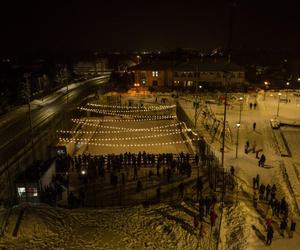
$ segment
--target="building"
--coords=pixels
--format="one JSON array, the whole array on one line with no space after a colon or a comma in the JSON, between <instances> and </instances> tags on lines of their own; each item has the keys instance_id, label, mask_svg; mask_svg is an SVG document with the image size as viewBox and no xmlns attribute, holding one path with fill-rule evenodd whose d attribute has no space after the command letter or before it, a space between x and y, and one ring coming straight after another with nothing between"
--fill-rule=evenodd
<instances>
[{"instance_id":1,"label":"building","mask_svg":"<svg viewBox=\"0 0 300 250\"><path fill-rule=\"evenodd\" d=\"M74 74L79 76L88 75L95 75L100 74L108 70L108 60L104 58L100 58L95 61L81 61L73 65L73 70Z\"/></svg>"},{"instance_id":2,"label":"building","mask_svg":"<svg viewBox=\"0 0 300 250\"><path fill-rule=\"evenodd\" d=\"M196 83L197 83L207 88L220 88L224 86L227 81L230 86L238 87L245 84L245 72L244 68L233 63L229 64L226 60L222 59L205 59L201 60L197 59L193 59L176 65L173 70L173 86L183 87L185 88L194 87Z\"/></svg>"},{"instance_id":3,"label":"building","mask_svg":"<svg viewBox=\"0 0 300 250\"><path fill-rule=\"evenodd\" d=\"M172 61L165 60L161 60L156 60L149 61L142 63L130 68L130 70L134 72L134 84L135 86L144 87L150 87L154 89L160 88L163 87L170 87L172 86L173 78L173 74L174 62Z\"/></svg>"},{"instance_id":4,"label":"building","mask_svg":"<svg viewBox=\"0 0 300 250\"><path fill-rule=\"evenodd\" d=\"M232 86L238 87L245 85L245 72L244 68L233 63L229 63L223 59L218 59L207 58L203 59L189 59L180 62L163 60L156 59L152 61L148 61L131 68L134 72L134 86L142 86L155 88L159 87L184 88L191 88L195 87L196 83L200 84L204 87L211 88L218 88L224 86L227 82Z\"/></svg>"}]
</instances>

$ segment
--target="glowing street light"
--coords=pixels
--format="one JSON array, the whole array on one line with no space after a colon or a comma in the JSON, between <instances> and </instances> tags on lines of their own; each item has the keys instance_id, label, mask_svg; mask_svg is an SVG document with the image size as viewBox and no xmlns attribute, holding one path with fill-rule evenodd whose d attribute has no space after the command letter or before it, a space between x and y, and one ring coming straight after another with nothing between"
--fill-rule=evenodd
<instances>
[{"instance_id":1,"label":"glowing street light","mask_svg":"<svg viewBox=\"0 0 300 250\"><path fill-rule=\"evenodd\" d=\"M290 82L286 82L287 89L286 90L286 103L288 103L288 98L287 100L288 94L288 87L290 84Z\"/></svg>"},{"instance_id":2,"label":"glowing street light","mask_svg":"<svg viewBox=\"0 0 300 250\"><path fill-rule=\"evenodd\" d=\"M239 131L241 123L241 116L243 104L243 97L240 97L239 99L240 103L240 107L239 118L239 122L236 124L237 128L237 135L236 150L236 158L238 158L238 153L239 137Z\"/></svg>"},{"instance_id":3,"label":"glowing street light","mask_svg":"<svg viewBox=\"0 0 300 250\"><path fill-rule=\"evenodd\" d=\"M279 112L280 100L280 96L282 95L279 91L278 96L278 100L277 113L277 118L279 116Z\"/></svg>"},{"instance_id":4,"label":"glowing street light","mask_svg":"<svg viewBox=\"0 0 300 250\"><path fill-rule=\"evenodd\" d=\"M264 93L264 101L266 97L266 90L269 88L270 82L266 81L264 81L265 88Z\"/></svg>"}]
</instances>

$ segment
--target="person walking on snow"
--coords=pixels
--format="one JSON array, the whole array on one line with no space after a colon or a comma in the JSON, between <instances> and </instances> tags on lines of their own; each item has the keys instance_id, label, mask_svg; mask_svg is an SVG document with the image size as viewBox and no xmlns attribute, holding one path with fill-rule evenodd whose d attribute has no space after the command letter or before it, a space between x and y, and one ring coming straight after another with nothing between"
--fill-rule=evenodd
<instances>
[{"instance_id":1,"label":"person walking on snow","mask_svg":"<svg viewBox=\"0 0 300 250\"><path fill-rule=\"evenodd\" d=\"M256 177L256 188L259 189L259 174L257 174Z\"/></svg>"},{"instance_id":2,"label":"person walking on snow","mask_svg":"<svg viewBox=\"0 0 300 250\"><path fill-rule=\"evenodd\" d=\"M267 238L266 245L271 245L273 237L274 231L272 226L271 225L268 229L267 234Z\"/></svg>"},{"instance_id":3,"label":"person walking on snow","mask_svg":"<svg viewBox=\"0 0 300 250\"><path fill-rule=\"evenodd\" d=\"M262 153L260 160L259 158L258 166L260 167L264 167L266 159L265 155L263 154Z\"/></svg>"},{"instance_id":4,"label":"person walking on snow","mask_svg":"<svg viewBox=\"0 0 300 250\"><path fill-rule=\"evenodd\" d=\"M287 223L285 219L283 219L280 224L280 233L283 238L284 236L284 231L285 231L287 227Z\"/></svg>"},{"instance_id":5,"label":"person walking on snow","mask_svg":"<svg viewBox=\"0 0 300 250\"><path fill-rule=\"evenodd\" d=\"M271 186L268 184L266 188L266 201L270 200L269 199L269 197L271 190Z\"/></svg>"},{"instance_id":6,"label":"person walking on snow","mask_svg":"<svg viewBox=\"0 0 300 250\"><path fill-rule=\"evenodd\" d=\"M252 144L252 153L255 153L256 148L256 144L255 140Z\"/></svg>"},{"instance_id":7,"label":"person walking on snow","mask_svg":"<svg viewBox=\"0 0 300 250\"><path fill-rule=\"evenodd\" d=\"M254 208L257 208L257 204L258 198L257 192L254 190L253 199L253 204Z\"/></svg>"},{"instance_id":8,"label":"person walking on snow","mask_svg":"<svg viewBox=\"0 0 300 250\"><path fill-rule=\"evenodd\" d=\"M197 229L199 225L199 221L196 215L194 217L193 223L195 228Z\"/></svg>"},{"instance_id":9,"label":"person walking on snow","mask_svg":"<svg viewBox=\"0 0 300 250\"><path fill-rule=\"evenodd\" d=\"M213 208L210 213L210 217L211 227L214 227L215 225L216 218L218 217Z\"/></svg>"}]
</instances>

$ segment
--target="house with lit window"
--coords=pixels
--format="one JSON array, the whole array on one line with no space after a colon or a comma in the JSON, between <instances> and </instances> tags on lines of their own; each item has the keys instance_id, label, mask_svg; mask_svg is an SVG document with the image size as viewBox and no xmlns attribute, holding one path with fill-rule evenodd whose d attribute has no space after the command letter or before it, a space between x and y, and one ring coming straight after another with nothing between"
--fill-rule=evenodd
<instances>
[{"instance_id":1,"label":"house with lit window","mask_svg":"<svg viewBox=\"0 0 300 250\"><path fill-rule=\"evenodd\" d=\"M225 86L226 83L231 86L238 87L238 85L242 85L245 84L245 72L244 68L233 63L229 64L226 60L222 59L212 59L195 59L186 61L176 65L173 70L173 86L175 86L187 88L195 86L196 83L200 84L204 87L209 88L216 88Z\"/></svg>"},{"instance_id":2,"label":"house with lit window","mask_svg":"<svg viewBox=\"0 0 300 250\"><path fill-rule=\"evenodd\" d=\"M174 63L173 61L164 60L156 59L158 60L153 60L145 62L142 63L133 67L131 67L131 70L134 74L134 86L139 87L150 87L154 89L156 89L160 87L168 87L172 86L173 80L173 74L172 76L173 71Z\"/></svg>"},{"instance_id":3,"label":"house with lit window","mask_svg":"<svg viewBox=\"0 0 300 250\"><path fill-rule=\"evenodd\" d=\"M237 87L242 87L245 83L245 72L244 68L233 63L228 63L228 61L221 58L218 59L214 58L198 58L196 59L187 59L184 61L171 61L156 59L152 61L148 61L135 66L131 68L134 74L134 85L137 87L151 87L154 89L158 87L183 88L193 88L196 84L200 84L207 89L212 89L221 88L228 84L228 86Z\"/></svg>"}]
</instances>

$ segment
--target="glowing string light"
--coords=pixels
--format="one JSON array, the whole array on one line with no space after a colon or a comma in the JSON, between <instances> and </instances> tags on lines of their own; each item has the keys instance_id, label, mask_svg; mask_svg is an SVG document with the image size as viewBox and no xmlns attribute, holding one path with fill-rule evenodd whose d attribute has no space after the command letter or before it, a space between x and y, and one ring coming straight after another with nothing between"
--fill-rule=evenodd
<instances>
[{"instance_id":1,"label":"glowing string light","mask_svg":"<svg viewBox=\"0 0 300 250\"><path fill-rule=\"evenodd\" d=\"M121 141L132 140L139 140L153 138L169 136L181 134L183 132L181 131L178 131L174 132L161 134L149 135L140 136L128 137L124 137L106 138L76 138L76 140L80 140L84 141L88 140L89 141L116 141L123 140Z\"/></svg>"},{"instance_id":2,"label":"glowing string light","mask_svg":"<svg viewBox=\"0 0 300 250\"><path fill-rule=\"evenodd\" d=\"M67 143L73 143L87 145L94 146L113 147L146 147L172 145L179 144L183 144L189 142L201 140L197 138L193 139L190 139L179 141L163 142L159 143L155 143L137 144L126 144L128 145L122 144L113 144L101 143L93 142L79 141L75 139L73 139L59 138L60 142Z\"/></svg>"},{"instance_id":3,"label":"glowing string light","mask_svg":"<svg viewBox=\"0 0 300 250\"><path fill-rule=\"evenodd\" d=\"M121 127L98 124L96 124L89 122L84 121L86 120L72 119L73 122L79 124L90 126L98 127L102 128L111 129L123 130L132 131L151 131L153 130L165 128L178 126L183 124L185 123L179 123L163 125L159 126L155 126L147 128L131 128Z\"/></svg>"},{"instance_id":4,"label":"glowing string light","mask_svg":"<svg viewBox=\"0 0 300 250\"><path fill-rule=\"evenodd\" d=\"M102 118L94 119L88 119L84 118L84 122L85 121L92 122L114 122L118 123L123 122L137 122L154 121L158 121L158 119L154 118L147 118L133 119L135 118L129 119L106 119ZM72 121L82 121L83 119L72 119ZM179 124L184 124L184 122L179 122L176 124L181 125Z\"/></svg>"},{"instance_id":5,"label":"glowing string light","mask_svg":"<svg viewBox=\"0 0 300 250\"><path fill-rule=\"evenodd\" d=\"M179 133L188 131L189 133L190 129L156 129L148 130L148 129L146 130L107 130L103 131L87 130L59 130L55 131L58 133L65 134L115 134L124 133L141 132L163 132L167 133L168 132Z\"/></svg>"},{"instance_id":6,"label":"glowing string light","mask_svg":"<svg viewBox=\"0 0 300 250\"><path fill-rule=\"evenodd\" d=\"M81 107L76 108L82 111L86 111L100 114L111 115L115 115L131 117L136 118L147 118L164 119L173 119L177 117L174 115L146 115L148 116L142 115L138 115L126 114L116 111L105 111L98 109L93 109Z\"/></svg>"},{"instance_id":7,"label":"glowing string light","mask_svg":"<svg viewBox=\"0 0 300 250\"><path fill-rule=\"evenodd\" d=\"M132 111L136 110L141 111L149 111L164 110L171 109L176 107L176 105L156 105L140 106L123 106L111 105L95 104L91 103L87 103L87 106L98 107L104 108L119 109L123 109Z\"/></svg>"}]
</instances>

